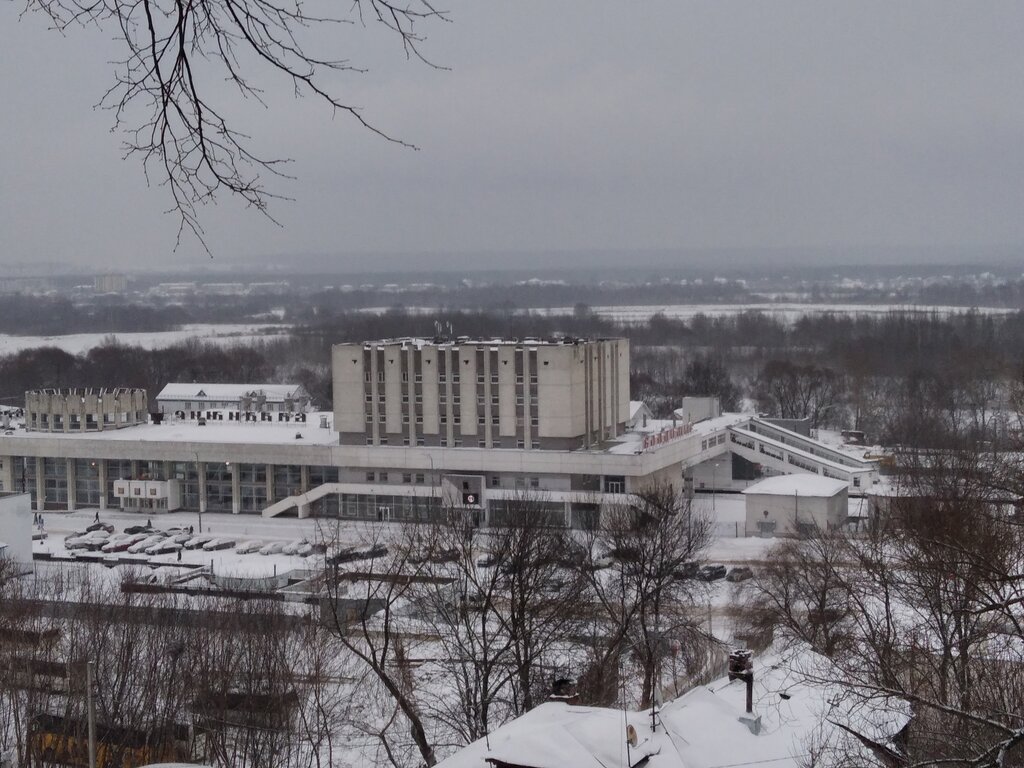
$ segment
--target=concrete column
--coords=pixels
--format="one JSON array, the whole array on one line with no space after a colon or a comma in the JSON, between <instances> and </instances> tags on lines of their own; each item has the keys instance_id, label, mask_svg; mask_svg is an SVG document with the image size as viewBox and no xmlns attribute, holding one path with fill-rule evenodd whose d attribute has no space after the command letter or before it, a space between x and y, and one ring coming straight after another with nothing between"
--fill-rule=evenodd
<instances>
[{"instance_id":1,"label":"concrete column","mask_svg":"<svg viewBox=\"0 0 1024 768\"><path fill-rule=\"evenodd\" d=\"M163 461L163 475L162 479L165 481L172 479L172 472L173 462L167 461Z\"/></svg>"},{"instance_id":2,"label":"concrete column","mask_svg":"<svg viewBox=\"0 0 1024 768\"><path fill-rule=\"evenodd\" d=\"M267 504L268 506L274 502L274 465L270 464L265 465L266 481L266 490Z\"/></svg>"},{"instance_id":3,"label":"concrete column","mask_svg":"<svg viewBox=\"0 0 1024 768\"><path fill-rule=\"evenodd\" d=\"M197 477L199 496L199 510L201 514L207 512L207 498L206 471L205 462L197 462Z\"/></svg>"},{"instance_id":4,"label":"concrete column","mask_svg":"<svg viewBox=\"0 0 1024 768\"><path fill-rule=\"evenodd\" d=\"M104 511L108 509L107 500L107 483L108 479L107 462L104 458L97 460L98 480L100 489L99 508Z\"/></svg>"},{"instance_id":5,"label":"concrete column","mask_svg":"<svg viewBox=\"0 0 1024 768\"><path fill-rule=\"evenodd\" d=\"M310 517L310 504L303 504L297 506L298 518L303 519Z\"/></svg>"},{"instance_id":6,"label":"concrete column","mask_svg":"<svg viewBox=\"0 0 1024 768\"><path fill-rule=\"evenodd\" d=\"M571 509L571 502L564 502L564 523L567 528L571 528L572 524Z\"/></svg>"},{"instance_id":7,"label":"concrete column","mask_svg":"<svg viewBox=\"0 0 1024 768\"><path fill-rule=\"evenodd\" d=\"M67 458L66 463L67 505L67 510L72 513L76 508L76 478L75 463L74 459Z\"/></svg>"},{"instance_id":8,"label":"concrete column","mask_svg":"<svg viewBox=\"0 0 1024 768\"><path fill-rule=\"evenodd\" d=\"M37 511L43 511L45 507L45 484L43 475L44 469L44 461L42 457L36 457L36 507Z\"/></svg>"},{"instance_id":9,"label":"concrete column","mask_svg":"<svg viewBox=\"0 0 1024 768\"><path fill-rule=\"evenodd\" d=\"M232 513L239 514L241 510L240 472L237 462L230 465L231 476L232 496Z\"/></svg>"},{"instance_id":10,"label":"concrete column","mask_svg":"<svg viewBox=\"0 0 1024 768\"><path fill-rule=\"evenodd\" d=\"M139 464L138 460L131 460L130 465L130 476L128 479L134 480L138 479L139 475Z\"/></svg>"},{"instance_id":11,"label":"concrete column","mask_svg":"<svg viewBox=\"0 0 1024 768\"><path fill-rule=\"evenodd\" d=\"M309 466L305 464L300 466L300 489L302 493L304 493L310 490L309 484L310 480Z\"/></svg>"}]
</instances>

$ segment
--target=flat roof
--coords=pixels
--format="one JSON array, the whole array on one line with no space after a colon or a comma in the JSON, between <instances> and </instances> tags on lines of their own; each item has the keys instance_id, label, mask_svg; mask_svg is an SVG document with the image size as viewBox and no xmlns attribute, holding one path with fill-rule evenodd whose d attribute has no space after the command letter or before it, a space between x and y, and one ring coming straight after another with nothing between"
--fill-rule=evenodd
<instances>
[{"instance_id":1,"label":"flat roof","mask_svg":"<svg viewBox=\"0 0 1024 768\"><path fill-rule=\"evenodd\" d=\"M791 474L768 478L748 487L741 492L746 495L767 495L817 497L831 497L849 488L848 482L808 473Z\"/></svg>"},{"instance_id":2,"label":"flat roof","mask_svg":"<svg viewBox=\"0 0 1024 768\"><path fill-rule=\"evenodd\" d=\"M376 346L410 345L418 348L432 346L439 347L443 346L456 347L461 345L480 346L515 346L519 347L538 346L569 346L608 341L624 341L624 337L601 337L587 338L566 336L562 337L509 339L500 337L494 338L473 338L464 336L455 338L445 337L399 337L386 339L364 340L361 344L365 348ZM333 346L348 346L360 344L359 342L345 342Z\"/></svg>"},{"instance_id":3,"label":"flat roof","mask_svg":"<svg viewBox=\"0 0 1024 768\"><path fill-rule=\"evenodd\" d=\"M282 400L293 395L302 386L297 384L270 384L198 383L169 383L161 390L155 399L184 400L233 400L248 396L252 397L262 395L273 401Z\"/></svg>"}]
</instances>

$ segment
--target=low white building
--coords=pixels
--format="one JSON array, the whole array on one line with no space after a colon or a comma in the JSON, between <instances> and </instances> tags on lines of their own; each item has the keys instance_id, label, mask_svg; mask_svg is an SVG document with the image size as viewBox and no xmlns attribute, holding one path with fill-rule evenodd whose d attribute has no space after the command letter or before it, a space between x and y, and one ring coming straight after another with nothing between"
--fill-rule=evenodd
<instances>
[{"instance_id":1,"label":"low white building","mask_svg":"<svg viewBox=\"0 0 1024 768\"><path fill-rule=\"evenodd\" d=\"M296 413L305 411L311 403L309 393L300 384L225 384L203 383L170 383L165 386L156 397L157 409L167 417L177 415L183 418L192 418L208 410L236 409L246 413Z\"/></svg>"},{"instance_id":2,"label":"low white building","mask_svg":"<svg viewBox=\"0 0 1024 768\"><path fill-rule=\"evenodd\" d=\"M746 499L746 536L794 536L817 529L826 530L840 527L846 523L848 515L848 495L849 485L846 481L810 474L795 474L771 477L748 487L743 492Z\"/></svg>"},{"instance_id":3,"label":"low white building","mask_svg":"<svg viewBox=\"0 0 1024 768\"><path fill-rule=\"evenodd\" d=\"M32 568L32 521L31 496L27 493L20 494L0 494L0 559L9 560L21 569Z\"/></svg>"}]
</instances>

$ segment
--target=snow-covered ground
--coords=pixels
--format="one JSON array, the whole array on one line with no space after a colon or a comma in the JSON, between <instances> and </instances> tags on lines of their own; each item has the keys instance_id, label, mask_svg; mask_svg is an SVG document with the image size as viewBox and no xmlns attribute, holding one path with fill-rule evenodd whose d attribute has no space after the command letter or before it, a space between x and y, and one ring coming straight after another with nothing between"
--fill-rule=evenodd
<instances>
[{"instance_id":1,"label":"snow-covered ground","mask_svg":"<svg viewBox=\"0 0 1024 768\"><path fill-rule=\"evenodd\" d=\"M147 349L159 349L194 339L223 345L246 344L272 336L288 336L292 326L285 324L190 324L173 331L118 333L91 333L45 336L16 336L0 334L0 354L11 354L22 350L43 347L57 347L71 354L79 354L101 345L108 339L114 337L120 344L141 346Z\"/></svg>"}]
</instances>

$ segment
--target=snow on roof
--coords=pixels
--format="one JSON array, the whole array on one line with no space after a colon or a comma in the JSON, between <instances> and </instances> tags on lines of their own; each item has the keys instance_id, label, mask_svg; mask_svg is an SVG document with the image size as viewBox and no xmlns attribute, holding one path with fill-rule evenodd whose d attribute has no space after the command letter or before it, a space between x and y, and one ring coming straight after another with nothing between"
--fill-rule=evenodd
<instances>
[{"instance_id":1,"label":"snow on roof","mask_svg":"<svg viewBox=\"0 0 1024 768\"><path fill-rule=\"evenodd\" d=\"M245 396L264 395L268 401L282 401L287 398L294 397L303 388L298 384L226 384L204 383L168 383L157 396L156 400L209 400L218 401L237 400Z\"/></svg>"},{"instance_id":2,"label":"snow on roof","mask_svg":"<svg viewBox=\"0 0 1024 768\"><path fill-rule=\"evenodd\" d=\"M789 474L768 478L748 487L742 491L743 494L758 495L802 496L831 497L849 488L848 482L806 473Z\"/></svg>"},{"instance_id":3,"label":"snow on roof","mask_svg":"<svg viewBox=\"0 0 1024 768\"><path fill-rule=\"evenodd\" d=\"M645 408L645 403L642 401L629 401L629 420L635 419L641 410Z\"/></svg>"},{"instance_id":4,"label":"snow on roof","mask_svg":"<svg viewBox=\"0 0 1024 768\"><path fill-rule=\"evenodd\" d=\"M754 715L761 717L757 734L741 718L745 712L745 682L723 678L695 688L660 707L658 727L652 732L650 711L625 713L618 709L579 706L548 702L491 732L488 740L480 739L439 763L438 768L492 768L495 762L535 768L608 768L626 765L626 721L637 731L638 745L630 748L629 763L634 766L646 760L647 768L718 768L722 766L770 765L774 768L798 768L805 765L810 748L826 741L841 754L857 754L862 746L834 722L847 724L882 745L889 744L909 721L908 706L903 702L881 699L865 703L842 696L836 684L813 682L825 679L820 668L826 661L807 650L785 660L777 656L754 658Z\"/></svg>"},{"instance_id":5,"label":"snow on roof","mask_svg":"<svg viewBox=\"0 0 1024 768\"><path fill-rule=\"evenodd\" d=\"M626 734L625 715L621 710L570 705L558 702L546 702L492 732L487 739L480 739L438 764L438 768L491 768L494 761L532 768L603 768L626 765ZM650 738L649 717L641 713L629 713L629 722L637 731L639 739L636 747L630 747L629 766L634 766L656 754L659 748Z\"/></svg>"}]
</instances>

